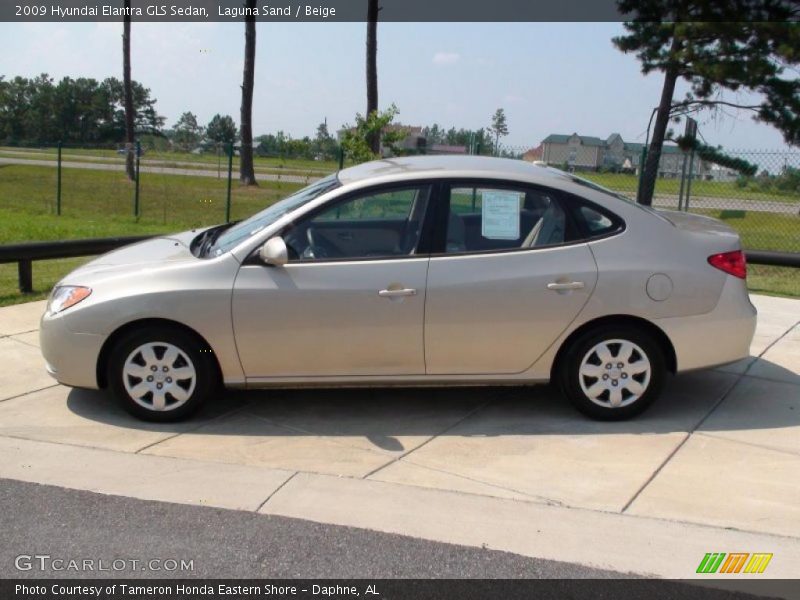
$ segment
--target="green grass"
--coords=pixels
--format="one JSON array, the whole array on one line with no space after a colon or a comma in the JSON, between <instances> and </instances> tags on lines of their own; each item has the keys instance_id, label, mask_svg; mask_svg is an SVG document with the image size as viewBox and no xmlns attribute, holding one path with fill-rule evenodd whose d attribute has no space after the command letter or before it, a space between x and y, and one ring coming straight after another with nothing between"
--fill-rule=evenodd
<instances>
[{"instance_id":1,"label":"green grass","mask_svg":"<svg viewBox=\"0 0 800 600\"><path fill-rule=\"evenodd\" d=\"M748 290L753 293L800 298L800 269L795 268L748 264Z\"/></svg>"},{"instance_id":2,"label":"green grass","mask_svg":"<svg viewBox=\"0 0 800 600\"><path fill-rule=\"evenodd\" d=\"M800 252L800 215L791 215L752 211L700 210L694 212L707 215L721 220L739 232L744 249L790 252Z\"/></svg>"},{"instance_id":3,"label":"green grass","mask_svg":"<svg viewBox=\"0 0 800 600\"><path fill-rule=\"evenodd\" d=\"M149 174L141 179L141 214L139 219L132 217L133 185L122 173L76 169L63 169L62 184L62 216L55 216L55 170L48 167L7 165L0 168L0 243L157 234L177 231L225 222L226 181L213 178ZM90 258L33 262L34 295L22 295L17 290L17 264L0 265L0 306L43 298L61 277ZM303 187L299 184L264 182L256 188L244 188L235 183L232 188L232 220L244 218Z\"/></svg>"},{"instance_id":4,"label":"green grass","mask_svg":"<svg viewBox=\"0 0 800 600\"><path fill-rule=\"evenodd\" d=\"M227 178L227 159L220 161L186 161L174 159L159 159L148 157L141 160L142 169L146 171L147 167L168 168L187 170L209 171L218 173L221 178ZM336 170L334 166L330 170L306 169L290 162L284 165L268 166L256 162L253 169L257 175L277 177L288 176L298 176L313 180L324 176ZM62 158L63 163L76 163L100 165L116 165L120 168L124 167L125 159L119 156L108 157L77 155L63 153ZM0 153L0 158L15 158L27 160L46 161L52 161L55 168L57 158L55 154L49 153L41 155L30 152L8 152L4 151ZM237 157L232 166L234 178L238 178L239 160Z\"/></svg>"},{"instance_id":5,"label":"green grass","mask_svg":"<svg viewBox=\"0 0 800 600\"><path fill-rule=\"evenodd\" d=\"M693 180L691 190L691 197L732 198L747 200L766 200L800 204L800 194L775 190L763 191L753 187L740 188L733 182ZM612 173L578 172L577 176L594 182L600 185L627 195L634 196L638 187L638 176L631 174ZM680 190L680 179L665 179L657 179L655 195L678 195Z\"/></svg>"},{"instance_id":6,"label":"green grass","mask_svg":"<svg viewBox=\"0 0 800 600\"><path fill-rule=\"evenodd\" d=\"M91 257L38 261L33 262L34 292L30 294L21 294L18 290L18 273L16 264L0 264L0 307L15 304L45 299L54 285L68 273L91 259Z\"/></svg>"},{"instance_id":7,"label":"green grass","mask_svg":"<svg viewBox=\"0 0 800 600\"><path fill-rule=\"evenodd\" d=\"M254 167L272 171L279 170L283 172L303 175L308 174L325 175L338 169L338 161L320 161L304 159L284 159L277 157L263 157L255 155L254 160ZM216 169L221 164L223 172L227 169L227 156L223 153L221 157L215 152L208 152L200 155L186 152L160 152L151 150L143 153L142 162L155 161L170 163L177 167L176 163L197 163L197 168ZM124 162L124 156L118 154L116 150L103 148L67 148L62 149L62 161L90 162L95 158L105 159L101 162L117 161ZM57 149L51 147L37 148L0 147L0 156L46 160L50 159L55 160L57 156ZM238 173L239 157L234 155L233 161L234 171ZM186 165L179 165L183 168L191 168Z\"/></svg>"},{"instance_id":8,"label":"green grass","mask_svg":"<svg viewBox=\"0 0 800 600\"><path fill-rule=\"evenodd\" d=\"M140 216L138 220L133 217L134 185L120 172L73 169L62 169L62 217L55 216L55 170L48 167L20 165L0 165L0 216L4 225L0 229L0 243L21 241L145 234L179 230L219 223L225 221L226 181L203 177L150 174L141 178L140 195ZM236 183L232 186L231 219L236 220L250 215L299 189L301 184L278 182L263 182L257 187L241 187Z\"/></svg>"},{"instance_id":9,"label":"green grass","mask_svg":"<svg viewBox=\"0 0 800 600\"><path fill-rule=\"evenodd\" d=\"M140 192L141 214L138 220L132 216L134 186L122 173L64 168L62 179L62 216L55 216L56 171L49 167L18 165L0 165L0 244L27 241L156 234L221 223L225 218L226 181L203 177L148 174L142 177ZM744 211L705 210L705 214L722 219L741 233L745 248L800 252L800 216ZM34 262L34 294L23 296L17 292L17 264L0 265L0 306L44 297L55 282L88 258ZM244 218L299 189L302 185L264 181L256 188L244 188L235 183L232 188L232 220ZM749 283L753 291L800 297L800 273L793 269L751 265Z\"/></svg>"}]
</instances>

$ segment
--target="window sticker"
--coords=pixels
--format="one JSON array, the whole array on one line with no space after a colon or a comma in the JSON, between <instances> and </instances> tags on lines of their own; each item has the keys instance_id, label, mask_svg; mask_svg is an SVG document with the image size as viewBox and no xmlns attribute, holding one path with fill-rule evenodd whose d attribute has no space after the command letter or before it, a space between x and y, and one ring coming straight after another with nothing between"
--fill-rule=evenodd
<instances>
[{"instance_id":1,"label":"window sticker","mask_svg":"<svg viewBox=\"0 0 800 600\"><path fill-rule=\"evenodd\" d=\"M521 194L512 192L492 191L483 191L482 196L482 236L487 239L517 240L520 236L520 216Z\"/></svg>"}]
</instances>

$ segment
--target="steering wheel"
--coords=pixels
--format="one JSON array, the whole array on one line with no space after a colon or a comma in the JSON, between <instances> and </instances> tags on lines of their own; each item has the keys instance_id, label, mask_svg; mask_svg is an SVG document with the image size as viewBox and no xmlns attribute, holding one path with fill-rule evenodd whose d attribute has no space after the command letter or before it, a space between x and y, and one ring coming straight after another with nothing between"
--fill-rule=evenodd
<instances>
[{"instance_id":1,"label":"steering wheel","mask_svg":"<svg viewBox=\"0 0 800 600\"><path fill-rule=\"evenodd\" d=\"M331 244L316 235L313 227L308 227L306 231L306 235L308 243L308 247L305 253L308 258L329 258L336 255L337 253L335 249L331 248Z\"/></svg>"}]
</instances>

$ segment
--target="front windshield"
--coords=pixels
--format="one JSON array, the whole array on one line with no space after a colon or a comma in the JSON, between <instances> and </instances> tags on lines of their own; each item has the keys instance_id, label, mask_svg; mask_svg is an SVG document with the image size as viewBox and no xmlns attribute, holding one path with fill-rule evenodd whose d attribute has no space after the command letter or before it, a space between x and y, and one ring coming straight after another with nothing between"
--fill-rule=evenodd
<instances>
[{"instance_id":1,"label":"front windshield","mask_svg":"<svg viewBox=\"0 0 800 600\"><path fill-rule=\"evenodd\" d=\"M286 214L298 208L340 185L336 174L332 174L300 190L294 194L283 199L245 220L238 223L223 232L209 249L208 255L217 256L230 250L244 240L254 235L273 223Z\"/></svg>"}]
</instances>

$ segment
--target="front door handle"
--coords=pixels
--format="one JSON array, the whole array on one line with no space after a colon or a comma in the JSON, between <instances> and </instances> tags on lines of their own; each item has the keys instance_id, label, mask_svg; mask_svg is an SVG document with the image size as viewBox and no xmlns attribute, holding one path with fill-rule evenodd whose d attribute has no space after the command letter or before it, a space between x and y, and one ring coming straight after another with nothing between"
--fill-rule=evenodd
<instances>
[{"instance_id":1,"label":"front door handle","mask_svg":"<svg viewBox=\"0 0 800 600\"><path fill-rule=\"evenodd\" d=\"M584 282L578 281L574 281L572 282L554 282L547 284L547 289L557 291L569 290L584 289Z\"/></svg>"},{"instance_id":2,"label":"front door handle","mask_svg":"<svg viewBox=\"0 0 800 600\"><path fill-rule=\"evenodd\" d=\"M394 298L396 297L413 296L417 294L417 290L410 288L404 288L400 289L384 289L377 292L380 297Z\"/></svg>"}]
</instances>

